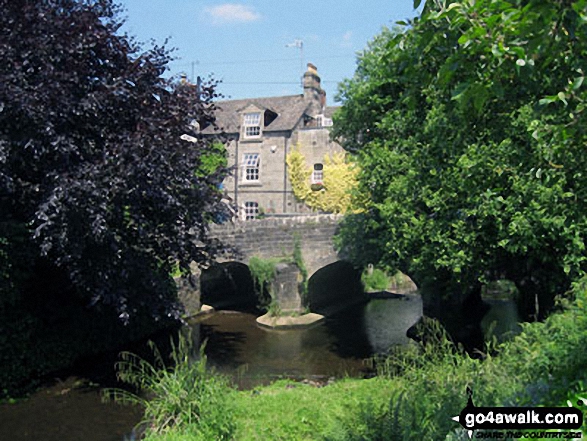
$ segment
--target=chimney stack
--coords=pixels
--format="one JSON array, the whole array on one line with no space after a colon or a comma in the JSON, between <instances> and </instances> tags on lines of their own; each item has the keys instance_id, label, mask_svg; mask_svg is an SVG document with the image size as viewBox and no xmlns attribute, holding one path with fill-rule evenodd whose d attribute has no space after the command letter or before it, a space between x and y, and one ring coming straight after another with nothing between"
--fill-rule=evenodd
<instances>
[{"instance_id":1,"label":"chimney stack","mask_svg":"<svg viewBox=\"0 0 587 441\"><path fill-rule=\"evenodd\" d=\"M304 97L306 101L313 103L313 110L317 114L322 113L323 109L325 106L325 93L321 87L321 80L318 74L316 65L309 63L307 65L307 70L303 76L303 83Z\"/></svg>"}]
</instances>

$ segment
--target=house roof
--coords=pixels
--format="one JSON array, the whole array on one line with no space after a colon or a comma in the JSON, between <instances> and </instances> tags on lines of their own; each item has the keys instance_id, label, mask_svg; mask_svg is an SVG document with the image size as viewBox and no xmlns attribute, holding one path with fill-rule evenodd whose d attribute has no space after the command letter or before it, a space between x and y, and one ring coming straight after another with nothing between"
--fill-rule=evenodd
<instances>
[{"instance_id":1,"label":"house roof","mask_svg":"<svg viewBox=\"0 0 587 441\"><path fill-rule=\"evenodd\" d=\"M280 131L293 130L309 106L308 102L304 100L304 95L298 95L275 97L246 99L223 101L217 102L216 119L216 123L221 130L228 134L233 133L238 133L240 129L241 121L239 112L251 105L255 106L261 110L269 110L277 114L276 118L263 128L264 131ZM207 127L202 133L214 133L213 127Z\"/></svg>"},{"instance_id":2,"label":"house roof","mask_svg":"<svg viewBox=\"0 0 587 441\"><path fill-rule=\"evenodd\" d=\"M340 108L340 106L326 106L324 113L324 116L327 118L332 118L332 116L336 110Z\"/></svg>"}]
</instances>

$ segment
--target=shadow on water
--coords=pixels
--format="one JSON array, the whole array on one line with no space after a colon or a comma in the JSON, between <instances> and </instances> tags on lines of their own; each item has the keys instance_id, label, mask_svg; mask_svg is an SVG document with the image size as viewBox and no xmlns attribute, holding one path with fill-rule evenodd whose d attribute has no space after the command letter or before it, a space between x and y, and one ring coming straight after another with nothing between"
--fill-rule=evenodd
<instances>
[{"instance_id":1,"label":"shadow on water","mask_svg":"<svg viewBox=\"0 0 587 441\"><path fill-rule=\"evenodd\" d=\"M368 305L362 303L348 308L326 319L324 324L328 331L333 337L333 341L331 349L334 353L343 358L355 357L356 358L365 358L370 357L373 353L373 349L367 331L365 311Z\"/></svg>"},{"instance_id":2,"label":"shadow on water","mask_svg":"<svg viewBox=\"0 0 587 441\"><path fill-rule=\"evenodd\" d=\"M469 355L475 358L483 356L487 349L487 342L495 337L499 343L521 332L520 319L516 298L517 294L504 280L498 283L492 283L478 292L474 292L461 301L457 300L456 296L447 296L437 292L429 291L423 293L424 303L424 315L431 318L437 319L454 342L461 345ZM410 337L418 341L416 327L412 326L408 332Z\"/></svg>"},{"instance_id":3,"label":"shadow on water","mask_svg":"<svg viewBox=\"0 0 587 441\"><path fill-rule=\"evenodd\" d=\"M325 325L336 340L333 350L341 357L352 357L367 358L373 355L387 352L391 346L408 344L407 330L419 320L422 315L422 302L420 296L415 294L388 298L376 298L361 304L350 307L326 320Z\"/></svg>"},{"instance_id":4,"label":"shadow on water","mask_svg":"<svg viewBox=\"0 0 587 441\"><path fill-rule=\"evenodd\" d=\"M206 351L209 363L221 372L233 376L240 387L250 387L276 379L286 377L331 376L359 373L363 367L359 359L347 361L341 359L332 350L336 341L323 324L309 329L297 330L268 330L257 325L254 314L240 313L214 313L199 323L192 324L193 327L198 328L202 341L207 340Z\"/></svg>"},{"instance_id":5,"label":"shadow on water","mask_svg":"<svg viewBox=\"0 0 587 441\"><path fill-rule=\"evenodd\" d=\"M108 387L125 387L116 380L114 365L118 360L119 351L113 351L82 359L69 369L54 373L51 377L47 378L43 386L29 397L11 404L7 403L0 404L0 440L21 441L122 441L130 438L134 426L138 424L142 417L142 408L135 406L124 406L111 402L104 402L102 398L102 389ZM170 339L177 335L177 327L150 336L164 355L170 352ZM152 359L152 352L144 340L126 346L124 349L140 355L148 360Z\"/></svg>"},{"instance_id":6,"label":"shadow on water","mask_svg":"<svg viewBox=\"0 0 587 441\"><path fill-rule=\"evenodd\" d=\"M35 393L28 400L12 404L0 404L0 439L14 441L75 441L79 440L90 441L122 441L143 416L140 408L102 402L99 388L88 385L82 380L72 376L49 387L45 387Z\"/></svg>"},{"instance_id":7,"label":"shadow on water","mask_svg":"<svg viewBox=\"0 0 587 441\"><path fill-rule=\"evenodd\" d=\"M236 368L241 364L239 361L242 357L242 351L247 335L250 331L241 328L240 324L245 324L242 319L250 314L242 314L234 312L210 315L203 322L192 324L192 329L197 329L200 335L201 342L206 344L207 354L213 353L214 365Z\"/></svg>"},{"instance_id":8,"label":"shadow on water","mask_svg":"<svg viewBox=\"0 0 587 441\"><path fill-rule=\"evenodd\" d=\"M288 330L268 330L257 325L254 314L235 312L221 312L210 315L192 324L195 334L199 334L202 341L207 340L206 352L210 364L220 371L233 377L241 388L247 388L279 378L323 378L353 376L361 377L370 372L363 361L378 352L385 352L390 346L407 343L406 331L422 315L422 304L419 296L415 295L394 299L378 299L365 303L356 304L328 318L324 322L308 329Z\"/></svg>"}]
</instances>

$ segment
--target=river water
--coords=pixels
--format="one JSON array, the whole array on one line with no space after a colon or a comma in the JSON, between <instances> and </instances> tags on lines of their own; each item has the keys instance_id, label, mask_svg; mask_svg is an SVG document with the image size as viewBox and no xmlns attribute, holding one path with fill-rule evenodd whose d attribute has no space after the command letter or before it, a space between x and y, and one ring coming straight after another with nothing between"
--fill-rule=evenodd
<instances>
[{"instance_id":1,"label":"river water","mask_svg":"<svg viewBox=\"0 0 587 441\"><path fill-rule=\"evenodd\" d=\"M309 329L280 331L264 329L256 325L255 315L237 312L216 313L199 318L191 323L193 337L201 343L206 341L206 352L210 364L221 372L231 376L239 387L248 388L280 378L307 378L318 381L347 376L361 377L368 372L364 360L376 353L385 352L390 346L409 343L405 332L422 316L422 301L418 295L408 295L401 299L379 299L351 308ZM69 377L39 391L29 399L13 404L0 404L0 440L23 441L66 441L70 440L99 441L122 441L140 420L140 409L101 402L99 388L88 384L87 380ZM494 301L491 309L484 319L483 327L498 333L516 332L517 316L512 302ZM490 325L495 317L496 324Z\"/></svg>"},{"instance_id":2,"label":"river water","mask_svg":"<svg viewBox=\"0 0 587 441\"><path fill-rule=\"evenodd\" d=\"M206 352L210 363L220 371L234 377L240 387L249 387L278 378L322 378L352 376L362 376L366 371L364 360L376 353L384 352L391 345L409 343L405 331L422 316L422 301L418 295L397 299L373 300L366 304L350 308L309 329L297 330L268 330L257 325L253 314L231 312L214 314L200 318L192 324L193 332L202 341L207 341Z\"/></svg>"}]
</instances>

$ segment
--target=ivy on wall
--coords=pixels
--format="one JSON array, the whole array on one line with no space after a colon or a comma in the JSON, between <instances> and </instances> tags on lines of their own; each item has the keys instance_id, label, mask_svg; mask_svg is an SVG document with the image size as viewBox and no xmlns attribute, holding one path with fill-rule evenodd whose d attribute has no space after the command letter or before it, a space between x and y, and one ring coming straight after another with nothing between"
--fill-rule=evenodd
<instances>
[{"instance_id":1,"label":"ivy on wall","mask_svg":"<svg viewBox=\"0 0 587 441\"><path fill-rule=\"evenodd\" d=\"M323 163L324 167L323 187L317 190L312 188L311 180L312 170L307 164L304 156L298 146L294 146L286 159L289 177L295 197L314 210L336 213L344 213L357 210L351 196L353 189L357 187L358 166L350 160L347 154L341 152L330 155L325 155Z\"/></svg>"}]
</instances>

